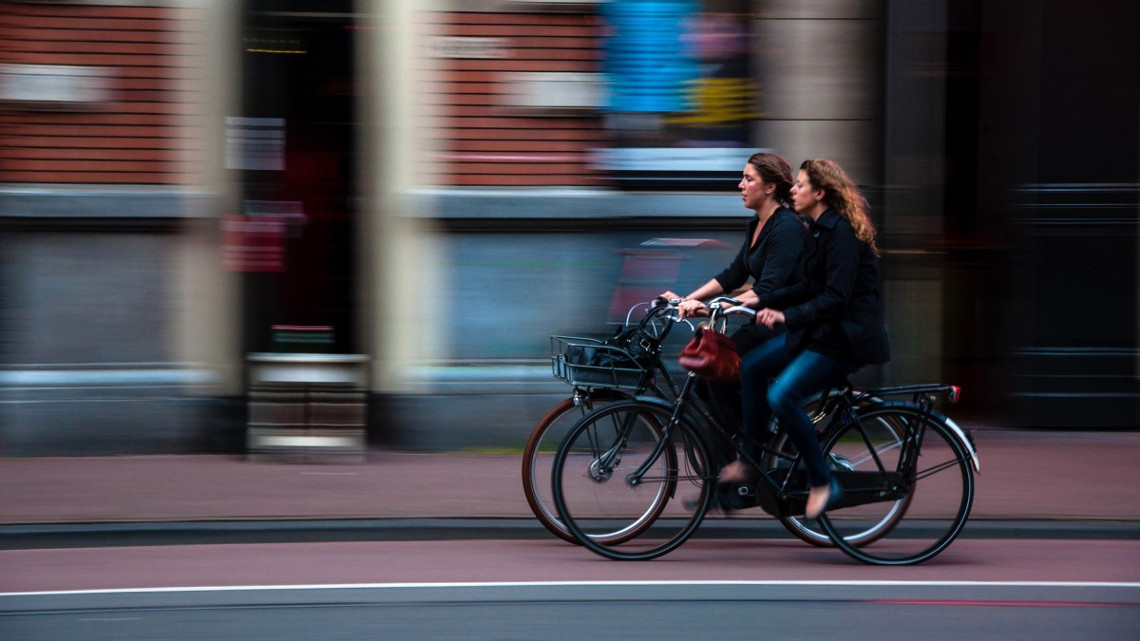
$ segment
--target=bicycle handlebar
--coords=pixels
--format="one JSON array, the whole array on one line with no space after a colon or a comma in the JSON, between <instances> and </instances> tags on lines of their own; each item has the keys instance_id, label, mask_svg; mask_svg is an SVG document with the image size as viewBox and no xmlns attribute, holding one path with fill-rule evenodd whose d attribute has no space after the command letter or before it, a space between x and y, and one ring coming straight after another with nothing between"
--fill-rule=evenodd
<instances>
[{"instance_id":1,"label":"bicycle handlebar","mask_svg":"<svg viewBox=\"0 0 1140 641\"><path fill-rule=\"evenodd\" d=\"M695 330L693 323L688 319L679 319L676 313L681 299L674 299L668 300L662 297L657 297L651 301L634 304L628 311L626 316L625 327L630 327L635 324L642 328L658 319L667 320L673 323L685 323L691 330ZM635 309L648 306L648 310L642 318L635 323L631 321Z\"/></svg>"},{"instance_id":2,"label":"bicycle handlebar","mask_svg":"<svg viewBox=\"0 0 1140 641\"><path fill-rule=\"evenodd\" d=\"M681 322L688 324L693 327L689 319L680 319L670 313L676 310L682 301L678 298L666 299L660 296L647 303L638 303L631 307L626 318L626 326L629 326L633 312L637 307L648 306L650 310L641 321L641 325L647 324L652 318L663 317L676 323ZM720 296L710 300L707 304L710 310L710 320L714 322L721 316L736 314L744 314L755 317L756 311L741 304L739 300L726 296ZM730 303L729 307L721 308L718 303Z\"/></svg>"},{"instance_id":3,"label":"bicycle handlebar","mask_svg":"<svg viewBox=\"0 0 1140 641\"><path fill-rule=\"evenodd\" d=\"M741 304L738 300L728 297L716 297L708 303L711 313L709 322L714 323L723 316L738 314L744 314L755 317L757 311ZM723 302L730 303L730 306L725 308L717 304Z\"/></svg>"},{"instance_id":4,"label":"bicycle handlebar","mask_svg":"<svg viewBox=\"0 0 1140 641\"><path fill-rule=\"evenodd\" d=\"M740 301L730 297L726 296L719 296L709 301L708 306L711 308L716 305L720 303L725 302L729 303L733 306L739 306L741 305Z\"/></svg>"},{"instance_id":5,"label":"bicycle handlebar","mask_svg":"<svg viewBox=\"0 0 1140 641\"><path fill-rule=\"evenodd\" d=\"M741 314L745 314L753 317L757 314L757 310L743 306L738 305L727 308L724 308L720 310L721 315Z\"/></svg>"}]
</instances>

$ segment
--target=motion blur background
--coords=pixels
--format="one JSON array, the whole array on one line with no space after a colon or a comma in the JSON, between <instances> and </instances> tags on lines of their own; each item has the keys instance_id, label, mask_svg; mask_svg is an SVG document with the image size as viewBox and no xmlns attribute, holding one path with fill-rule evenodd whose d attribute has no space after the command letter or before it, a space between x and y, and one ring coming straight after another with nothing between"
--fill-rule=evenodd
<instances>
[{"instance_id":1,"label":"motion blur background","mask_svg":"<svg viewBox=\"0 0 1140 641\"><path fill-rule=\"evenodd\" d=\"M333 367L361 397L327 422L359 425L369 446L426 450L516 446L567 387L551 376L548 334L603 334L631 305L666 289L688 292L728 264L749 218L734 187L749 154L767 148L788 158L833 157L863 186L881 235L883 287L894 361L858 374L864 385L953 381L966 389L957 417L1027 428L1136 429L1140 422L1140 50L1137 2L1100 0L59 0L0 2L0 454L7 456L241 452L249 445L251 390L261 363L303 379L307 368Z\"/></svg>"}]
</instances>

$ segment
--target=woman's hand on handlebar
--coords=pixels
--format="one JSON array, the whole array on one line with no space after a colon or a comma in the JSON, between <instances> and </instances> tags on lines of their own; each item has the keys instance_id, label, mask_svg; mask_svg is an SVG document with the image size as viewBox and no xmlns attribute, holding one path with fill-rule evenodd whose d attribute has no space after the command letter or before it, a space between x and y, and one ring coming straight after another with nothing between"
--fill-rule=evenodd
<instances>
[{"instance_id":1,"label":"woman's hand on handlebar","mask_svg":"<svg viewBox=\"0 0 1140 641\"><path fill-rule=\"evenodd\" d=\"M663 300L671 304L675 304L678 311L678 320L682 320L688 317L707 316L711 315L708 309L700 300L690 299L686 300L681 296L670 290L659 295L658 300Z\"/></svg>"},{"instance_id":2,"label":"woman's hand on handlebar","mask_svg":"<svg viewBox=\"0 0 1140 641\"><path fill-rule=\"evenodd\" d=\"M689 317L704 317L710 315L710 310L704 303L698 300L686 300L678 303L679 318L682 319Z\"/></svg>"},{"instance_id":3,"label":"woman's hand on handlebar","mask_svg":"<svg viewBox=\"0 0 1140 641\"><path fill-rule=\"evenodd\" d=\"M785 323L785 316L783 312L769 308L764 308L757 312L755 318L755 322L771 329L776 325Z\"/></svg>"}]
</instances>

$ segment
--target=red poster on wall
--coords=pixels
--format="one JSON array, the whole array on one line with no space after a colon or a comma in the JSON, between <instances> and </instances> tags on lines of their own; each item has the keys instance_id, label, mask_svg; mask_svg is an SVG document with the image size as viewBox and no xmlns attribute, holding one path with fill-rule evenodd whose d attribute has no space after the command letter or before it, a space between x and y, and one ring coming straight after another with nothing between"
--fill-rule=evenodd
<instances>
[{"instance_id":1,"label":"red poster on wall","mask_svg":"<svg viewBox=\"0 0 1140 641\"><path fill-rule=\"evenodd\" d=\"M259 216L229 215L223 221L223 260L227 270L241 272L260 272L281 273L284 268L286 222L283 218L275 216Z\"/></svg>"}]
</instances>

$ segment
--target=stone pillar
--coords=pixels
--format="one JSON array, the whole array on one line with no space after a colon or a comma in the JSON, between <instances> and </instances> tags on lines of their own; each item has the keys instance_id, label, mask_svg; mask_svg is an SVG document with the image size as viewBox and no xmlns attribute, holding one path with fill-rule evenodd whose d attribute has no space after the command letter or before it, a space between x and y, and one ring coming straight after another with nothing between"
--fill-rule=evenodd
<instances>
[{"instance_id":1,"label":"stone pillar","mask_svg":"<svg viewBox=\"0 0 1140 641\"><path fill-rule=\"evenodd\" d=\"M357 152L360 176L359 231L359 314L363 351L372 356L371 390L380 395L410 390L400 370L411 362L431 358L440 342L433 315L445 312L436 304L450 298L438 276L440 241L408 195L423 180L417 174L430 150L429 133L433 115L416 96L430 70L419 49L431 10L442 10L441 2L408 3L397 0L361 0L362 21L358 41L359 115L362 135Z\"/></svg>"},{"instance_id":2,"label":"stone pillar","mask_svg":"<svg viewBox=\"0 0 1140 641\"><path fill-rule=\"evenodd\" d=\"M880 178L878 114L881 89L879 47L882 29L880 17L881 3L876 0L778 0L762 3L756 27L756 48L761 118L756 122L758 143L783 155L795 169L804 158L827 157L839 162L859 184L877 184Z\"/></svg>"},{"instance_id":3,"label":"stone pillar","mask_svg":"<svg viewBox=\"0 0 1140 641\"><path fill-rule=\"evenodd\" d=\"M172 315L176 324L175 348L179 361L197 365L211 372L210 384L195 387L192 392L215 397L238 397L244 393L240 342L241 304L237 274L223 270L221 220L224 215L241 211L239 186L232 183L220 159L224 157L224 118L239 113L241 20L241 4L224 0L206 0L201 12L203 23L201 28L180 33L188 48L205 56L196 76L186 81L202 96L201 108L186 116L190 128L201 133L202 147L185 152L187 165L198 169L198 173L188 178L186 184L197 186L211 198L201 200L197 210L187 217L179 244L175 284L177 313Z\"/></svg>"}]
</instances>

